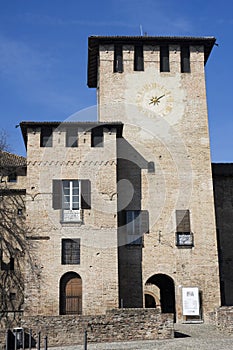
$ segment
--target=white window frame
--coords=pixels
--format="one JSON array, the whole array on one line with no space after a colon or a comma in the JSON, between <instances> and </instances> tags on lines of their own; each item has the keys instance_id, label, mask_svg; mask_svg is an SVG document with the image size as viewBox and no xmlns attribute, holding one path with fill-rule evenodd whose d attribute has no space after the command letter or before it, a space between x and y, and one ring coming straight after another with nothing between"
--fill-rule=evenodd
<instances>
[{"instance_id":1,"label":"white window frame","mask_svg":"<svg viewBox=\"0 0 233 350\"><path fill-rule=\"evenodd\" d=\"M63 180L62 183L62 208L63 206L62 213L62 220L65 222L74 222L81 221L81 180ZM74 203L76 203L74 200L74 196L77 196L77 195L74 195L74 188L75 182L77 182L79 191L78 194L78 208L76 209L72 208L74 207ZM68 182L68 196L64 191L64 186L65 182ZM70 199L66 202L65 202L65 197L67 197ZM69 208L66 208L66 207L65 203L68 203Z\"/></svg>"}]
</instances>

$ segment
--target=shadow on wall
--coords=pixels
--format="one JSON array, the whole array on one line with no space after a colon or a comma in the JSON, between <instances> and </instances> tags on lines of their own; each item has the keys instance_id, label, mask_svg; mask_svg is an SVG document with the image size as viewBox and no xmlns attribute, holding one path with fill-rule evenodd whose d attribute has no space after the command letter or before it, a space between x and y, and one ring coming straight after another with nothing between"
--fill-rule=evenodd
<instances>
[{"instance_id":1,"label":"shadow on wall","mask_svg":"<svg viewBox=\"0 0 233 350\"><path fill-rule=\"evenodd\" d=\"M143 307L142 263L143 234L148 232L149 222L149 218L148 211L142 209L141 198L142 200L142 182L141 169L148 169L148 162L124 139L120 139L118 145L118 171L117 175L118 189L118 260L119 282L119 290L120 306L126 308L139 308Z\"/></svg>"}]
</instances>

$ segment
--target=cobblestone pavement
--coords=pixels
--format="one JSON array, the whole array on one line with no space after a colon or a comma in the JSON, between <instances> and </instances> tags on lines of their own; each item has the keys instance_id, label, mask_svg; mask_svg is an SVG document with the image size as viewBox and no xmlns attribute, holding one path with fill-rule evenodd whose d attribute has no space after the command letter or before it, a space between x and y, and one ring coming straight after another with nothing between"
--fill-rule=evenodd
<instances>
[{"instance_id":1,"label":"cobblestone pavement","mask_svg":"<svg viewBox=\"0 0 233 350\"><path fill-rule=\"evenodd\" d=\"M184 324L180 325L176 324L175 327L175 338L170 340L144 341L111 343L87 344L87 350L120 350L118 349L127 350L189 350L233 350L233 335L227 335L218 331L214 326L202 324ZM49 348L52 350L84 350L84 345L76 345L74 346L67 346L56 348Z\"/></svg>"}]
</instances>

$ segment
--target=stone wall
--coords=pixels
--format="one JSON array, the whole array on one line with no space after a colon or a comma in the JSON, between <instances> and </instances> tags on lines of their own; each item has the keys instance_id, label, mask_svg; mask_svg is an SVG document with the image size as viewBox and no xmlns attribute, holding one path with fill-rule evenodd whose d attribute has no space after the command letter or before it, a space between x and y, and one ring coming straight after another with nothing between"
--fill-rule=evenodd
<instances>
[{"instance_id":1,"label":"stone wall","mask_svg":"<svg viewBox=\"0 0 233 350\"><path fill-rule=\"evenodd\" d=\"M119 294L126 307L142 306L146 283L151 278L158 275L173 280L175 288L176 312L176 322L182 322L182 287L197 286L202 294L203 319L207 322L211 311L220 305L218 258L209 142L204 65L204 46L190 46L190 55L191 73L180 72L180 45L169 45L170 65L170 72L160 72L159 63L159 46L144 45L144 71L134 71L134 46L123 43L123 62L124 68L122 73L113 73L114 51L113 43L108 45L104 43L99 48L98 89L99 121L109 121L120 120L124 123L123 140L118 140L118 162L117 167L119 183L123 178L129 189L122 194L118 189L118 210L140 210L149 212L149 233L143 236L143 249L129 249L120 247L118 252L119 280ZM176 210L190 210L190 228L195 241L192 247L176 247ZM161 96L160 104L155 105L150 102L153 96ZM148 171L148 163L154 164L154 171ZM125 197L130 195L132 200L127 202ZM132 266L135 266L136 274L132 273ZM134 287L133 299L131 291ZM166 297L164 304L168 304Z\"/></svg>"},{"instance_id":2,"label":"stone wall","mask_svg":"<svg viewBox=\"0 0 233 350\"><path fill-rule=\"evenodd\" d=\"M223 306L225 307L221 307L216 310L216 324L219 329L226 332L230 334L233 334L233 306L228 306L230 307Z\"/></svg>"},{"instance_id":3,"label":"stone wall","mask_svg":"<svg viewBox=\"0 0 233 350\"><path fill-rule=\"evenodd\" d=\"M87 336L88 342L105 342L139 340L169 339L174 337L173 319L173 315L169 314L162 314L158 311L154 309L121 309L108 311L105 315L91 316L47 316L27 317L22 320L22 326L26 329L31 328L36 338L37 331L41 331L41 340L46 334L48 337L49 346L56 346L82 344L84 337L84 331L87 330Z\"/></svg>"}]
</instances>

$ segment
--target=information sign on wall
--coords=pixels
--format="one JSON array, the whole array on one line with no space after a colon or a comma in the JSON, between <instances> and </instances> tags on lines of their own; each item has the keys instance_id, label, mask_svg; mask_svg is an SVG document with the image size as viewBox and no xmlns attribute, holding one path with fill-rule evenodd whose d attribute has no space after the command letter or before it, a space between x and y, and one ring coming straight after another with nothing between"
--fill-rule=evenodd
<instances>
[{"instance_id":1,"label":"information sign on wall","mask_svg":"<svg viewBox=\"0 0 233 350\"><path fill-rule=\"evenodd\" d=\"M188 316L199 316L200 314L200 308L199 295L199 291L197 287L189 287L187 288L182 288L182 301L183 315Z\"/></svg>"}]
</instances>

